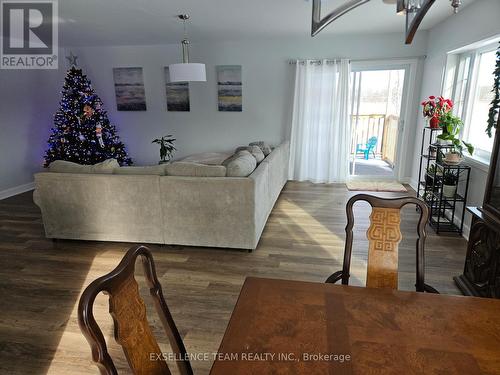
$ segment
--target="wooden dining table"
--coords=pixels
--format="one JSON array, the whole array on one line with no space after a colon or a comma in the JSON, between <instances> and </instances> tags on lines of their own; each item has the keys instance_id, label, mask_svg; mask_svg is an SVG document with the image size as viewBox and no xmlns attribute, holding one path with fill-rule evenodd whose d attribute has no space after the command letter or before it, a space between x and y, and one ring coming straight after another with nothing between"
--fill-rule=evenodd
<instances>
[{"instance_id":1,"label":"wooden dining table","mask_svg":"<svg viewBox=\"0 0 500 375\"><path fill-rule=\"evenodd\" d=\"M500 374L500 300L412 292L339 285L248 277L244 284L210 373L214 375L263 374L418 374Z\"/></svg>"}]
</instances>

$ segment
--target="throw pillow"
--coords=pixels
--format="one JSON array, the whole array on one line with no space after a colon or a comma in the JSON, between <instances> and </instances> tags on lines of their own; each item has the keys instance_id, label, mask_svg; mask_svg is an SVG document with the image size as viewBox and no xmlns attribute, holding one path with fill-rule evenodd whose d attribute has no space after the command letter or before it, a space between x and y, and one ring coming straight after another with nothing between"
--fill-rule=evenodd
<instances>
[{"instance_id":1,"label":"throw pillow","mask_svg":"<svg viewBox=\"0 0 500 375\"><path fill-rule=\"evenodd\" d=\"M165 169L166 165L158 165L156 166L129 166L116 168L113 170L113 174L124 175L153 175L164 176L166 173Z\"/></svg>"},{"instance_id":2,"label":"throw pillow","mask_svg":"<svg viewBox=\"0 0 500 375\"><path fill-rule=\"evenodd\" d=\"M237 153L223 162L223 164L227 169L226 175L229 177L246 177L250 175L255 169L257 165L256 159L250 152L245 150L242 150Z\"/></svg>"},{"instance_id":3,"label":"throw pillow","mask_svg":"<svg viewBox=\"0 0 500 375\"><path fill-rule=\"evenodd\" d=\"M175 162L166 166L166 174L170 176L202 177L226 177L226 167L219 165L207 165L195 163L185 162Z\"/></svg>"},{"instance_id":4,"label":"throw pillow","mask_svg":"<svg viewBox=\"0 0 500 375\"><path fill-rule=\"evenodd\" d=\"M255 141L257 142L252 142L248 145L251 146L258 146L262 151L265 156L268 156L272 151L272 149L270 145L263 141Z\"/></svg>"},{"instance_id":5,"label":"throw pillow","mask_svg":"<svg viewBox=\"0 0 500 375\"><path fill-rule=\"evenodd\" d=\"M255 158L258 165L263 159L264 161L265 156L261 149L257 146L256 145L252 146L244 146L238 147L235 151L235 153L238 153L240 151L245 150L251 153Z\"/></svg>"}]
</instances>

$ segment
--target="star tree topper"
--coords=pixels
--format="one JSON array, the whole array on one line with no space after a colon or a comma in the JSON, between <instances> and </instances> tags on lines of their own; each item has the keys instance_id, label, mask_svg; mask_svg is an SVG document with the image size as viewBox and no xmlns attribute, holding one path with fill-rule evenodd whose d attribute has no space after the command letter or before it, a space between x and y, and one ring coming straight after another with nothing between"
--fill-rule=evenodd
<instances>
[{"instance_id":1,"label":"star tree topper","mask_svg":"<svg viewBox=\"0 0 500 375\"><path fill-rule=\"evenodd\" d=\"M77 58L79 58L75 55L74 55L72 51L70 51L70 55L65 57L68 61L71 67L72 66L77 66Z\"/></svg>"}]
</instances>

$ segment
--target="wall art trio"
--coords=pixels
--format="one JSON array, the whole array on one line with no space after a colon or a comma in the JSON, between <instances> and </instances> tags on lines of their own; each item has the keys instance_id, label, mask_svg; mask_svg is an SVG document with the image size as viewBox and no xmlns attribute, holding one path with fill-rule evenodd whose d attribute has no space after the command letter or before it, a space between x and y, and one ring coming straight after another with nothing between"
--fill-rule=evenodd
<instances>
[{"instance_id":1,"label":"wall art trio","mask_svg":"<svg viewBox=\"0 0 500 375\"><path fill-rule=\"evenodd\" d=\"M147 111L143 72L142 67L119 67L113 69L113 74L117 108L118 111ZM217 65L216 71L218 99L217 103L219 112L242 112L242 69L241 65ZM189 112L191 107L190 104L190 87L188 82L170 82L169 71L168 67L164 67L164 73L166 108L168 112Z\"/></svg>"}]
</instances>

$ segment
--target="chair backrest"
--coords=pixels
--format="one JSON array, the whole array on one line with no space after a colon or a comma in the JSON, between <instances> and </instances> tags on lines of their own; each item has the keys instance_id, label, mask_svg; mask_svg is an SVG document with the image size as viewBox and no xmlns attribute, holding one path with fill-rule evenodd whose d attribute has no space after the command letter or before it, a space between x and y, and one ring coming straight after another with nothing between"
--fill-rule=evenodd
<instances>
[{"instance_id":1,"label":"chair backrest","mask_svg":"<svg viewBox=\"0 0 500 375\"><path fill-rule=\"evenodd\" d=\"M416 242L416 290L423 292L428 288L435 292L432 287L426 286L424 280L424 247L426 235L425 227L428 220L429 212L425 202L415 197L405 197L388 199L366 194L358 194L349 199L346 208L347 218L345 250L342 273L342 284L348 285L352 250L354 218L353 209L354 204L359 201L367 201L372 207L372 212L370 216L370 225L367 232L367 237L369 242L367 276L366 286L398 289L398 246L402 237L400 229L400 209L407 204L414 204L418 207L420 215L417 227L418 238Z\"/></svg>"},{"instance_id":2,"label":"chair backrest","mask_svg":"<svg viewBox=\"0 0 500 375\"><path fill-rule=\"evenodd\" d=\"M367 145L367 147L372 147L372 148L376 146L378 139L376 136L372 136L374 137L369 138Z\"/></svg>"},{"instance_id":3,"label":"chair backrest","mask_svg":"<svg viewBox=\"0 0 500 375\"><path fill-rule=\"evenodd\" d=\"M138 285L134 276L136 258L141 256L147 282L157 310L175 356L179 370L182 375L191 375L192 371L182 339L177 329L163 296L161 286L157 278L153 257L148 248L141 246L130 249L116 268L108 274L93 281L85 290L80 299L78 309L78 316L80 328L92 348L92 359L100 369L101 374L118 374L115 366L107 350L105 339L93 315L93 306L96 296L102 292L109 295L109 310L114 322L114 333L115 339L122 347L130 367L135 375L150 375L171 374L168 366L147 320L145 304L139 293Z\"/></svg>"}]
</instances>

